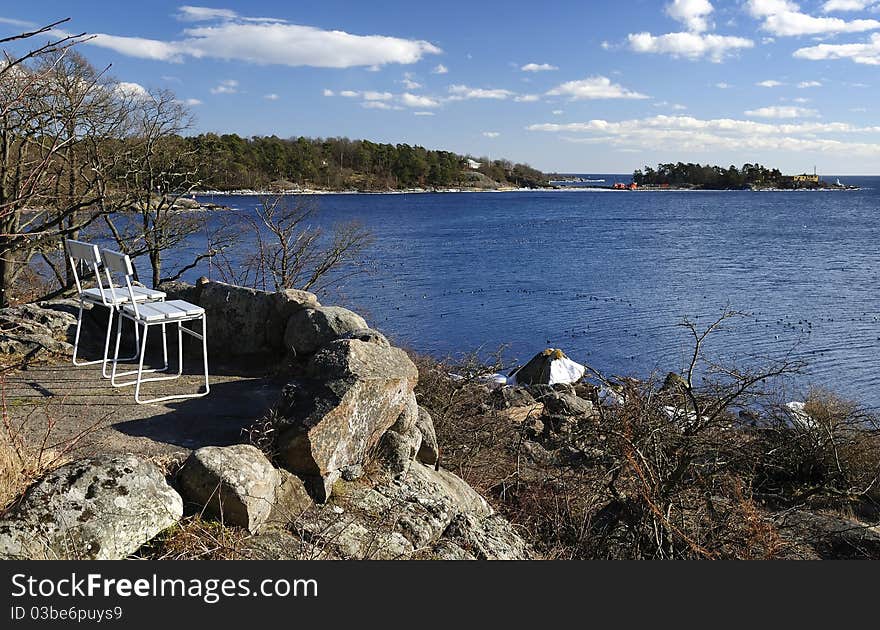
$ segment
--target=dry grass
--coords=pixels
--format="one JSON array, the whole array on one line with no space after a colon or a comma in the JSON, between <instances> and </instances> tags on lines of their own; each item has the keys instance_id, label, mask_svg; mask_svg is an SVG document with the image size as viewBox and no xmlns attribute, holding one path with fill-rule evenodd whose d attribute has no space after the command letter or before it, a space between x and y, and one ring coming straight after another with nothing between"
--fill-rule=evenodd
<instances>
[{"instance_id":1,"label":"dry grass","mask_svg":"<svg viewBox=\"0 0 880 630\"><path fill-rule=\"evenodd\" d=\"M250 536L247 531L240 528L227 526L218 521L203 519L198 516L185 517L178 523L164 532L144 546L139 552L139 557L155 560L230 560L241 559L241 543Z\"/></svg>"},{"instance_id":2,"label":"dry grass","mask_svg":"<svg viewBox=\"0 0 880 630\"><path fill-rule=\"evenodd\" d=\"M698 393L700 407L714 411L692 422L684 412L670 418L669 404L680 404L676 392L663 391L659 380L622 382L626 403L616 408L600 407L600 419L578 418L565 433L534 437L529 428L531 417L520 423L512 420L509 412L491 408L487 389L475 381L449 379L449 373L461 373L459 365L414 356L421 375L416 395L434 418L444 464L486 495L505 516L528 532L526 537L545 557L575 559L723 558L764 559L795 557L808 541L790 540L775 529L773 517L783 509L808 507L862 515L879 514L880 434L876 420L854 404L824 392L813 392L805 402L814 424L808 428L794 424L779 406L765 405L756 420L742 421L733 413L738 403L770 400L770 391L751 389L719 408L714 401L739 387L741 382L714 382Z\"/></svg>"}]
</instances>

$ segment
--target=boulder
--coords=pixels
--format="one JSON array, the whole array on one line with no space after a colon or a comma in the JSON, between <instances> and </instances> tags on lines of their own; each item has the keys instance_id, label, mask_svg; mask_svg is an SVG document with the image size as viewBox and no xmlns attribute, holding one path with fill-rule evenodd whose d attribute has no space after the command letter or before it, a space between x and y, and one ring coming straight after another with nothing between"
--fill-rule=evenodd
<instances>
[{"instance_id":1,"label":"boulder","mask_svg":"<svg viewBox=\"0 0 880 630\"><path fill-rule=\"evenodd\" d=\"M534 398L525 387L518 386L512 387L504 387L498 388L492 391L489 396L489 401L494 408L502 410L504 409L533 406L537 403Z\"/></svg>"},{"instance_id":2,"label":"boulder","mask_svg":"<svg viewBox=\"0 0 880 630\"><path fill-rule=\"evenodd\" d=\"M386 337L381 333L375 330L367 328L347 332L340 336L341 339L357 339L365 342L372 343L385 347L390 347L390 343Z\"/></svg>"},{"instance_id":3,"label":"boulder","mask_svg":"<svg viewBox=\"0 0 880 630\"><path fill-rule=\"evenodd\" d=\"M776 518L776 527L783 538L807 545L822 559L880 559L880 527L860 522L842 515L829 512L815 512L799 509L784 512Z\"/></svg>"},{"instance_id":4,"label":"boulder","mask_svg":"<svg viewBox=\"0 0 880 630\"><path fill-rule=\"evenodd\" d=\"M127 557L158 534L179 521L183 512L182 498L169 486L161 470L154 464L132 455L96 456L59 467L45 476L28 490L20 503L12 509L0 523L0 557L11 559L121 559Z\"/></svg>"},{"instance_id":5,"label":"boulder","mask_svg":"<svg viewBox=\"0 0 880 630\"><path fill-rule=\"evenodd\" d=\"M516 560L529 559L531 555L528 545L516 531L511 523L499 515L491 515L482 519L471 513L463 513L456 516L451 523L445 534L460 549L467 550L469 554L480 560Z\"/></svg>"},{"instance_id":6,"label":"boulder","mask_svg":"<svg viewBox=\"0 0 880 630\"><path fill-rule=\"evenodd\" d=\"M251 532L257 532L267 520L276 501L276 492L281 482L280 476L269 460L254 446L242 444L224 447L203 447L193 452L185 463L178 475L178 482L181 492L187 503L194 504L198 512L204 512L229 524L247 528Z\"/></svg>"},{"instance_id":7,"label":"boulder","mask_svg":"<svg viewBox=\"0 0 880 630\"><path fill-rule=\"evenodd\" d=\"M547 413L554 415L570 416L593 415L594 409L592 402L580 398L571 394L554 392L541 398Z\"/></svg>"},{"instance_id":8,"label":"boulder","mask_svg":"<svg viewBox=\"0 0 880 630\"><path fill-rule=\"evenodd\" d=\"M422 440L422 433L413 425L404 432L400 432L390 428L384 435L380 443L378 460L385 471L395 476L405 476L408 472L412 462L419 452Z\"/></svg>"},{"instance_id":9,"label":"boulder","mask_svg":"<svg viewBox=\"0 0 880 630\"><path fill-rule=\"evenodd\" d=\"M219 282L210 281L200 285L197 304L206 310L209 352L217 356L241 356L265 354L283 354L283 348L272 346L267 334L269 328L267 324L274 310L274 298L272 293L227 284Z\"/></svg>"},{"instance_id":10,"label":"boulder","mask_svg":"<svg viewBox=\"0 0 880 630\"><path fill-rule=\"evenodd\" d=\"M272 348L284 349L284 337L289 319L293 313L304 308L319 308L320 304L315 295L309 292L295 289L286 289L271 294L272 309L266 324L267 328L266 332L267 342Z\"/></svg>"},{"instance_id":11,"label":"boulder","mask_svg":"<svg viewBox=\"0 0 880 630\"><path fill-rule=\"evenodd\" d=\"M368 328L366 321L357 314L342 307L319 307L301 309L294 312L287 323L284 342L288 350L298 355L309 355L346 334Z\"/></svg>"},{"instance_id":12,"label":"boulder","mask_svg":"<svg viewBox=\"0 0 880 630\"><path fill-rule=\"evenodd\" d=\"M469 515L474 529L479 530L479 524L494 514L486 501L464 481L448 471L429 468L416 461L412 463L408 476L372 487L363 482L343 483L328 504L321 509L316 519L303 523L303 534L307 541L337 557L356 559L371 558L403 558L420 557L424 551L447 546L442 544L447 538L447 530L455 518L463 514ZM525 546L517 536L508 540L508 547ZM503 539L500 526L496 528L499 539ZM468 556L456 551L455 555Z\"/></svg>"},{"instance_id":13,"label":"boulder","mask_svg":"<svg viewBox=\"0 0 880 630\"><path fill-rule=\"evenodd\" d=\"M278 443L279 459L285 467L305 480L317 500L325 501L344 468L367 463L382 436L398 419L411 402L418 375L416 367L402 350L356 340L339 340L331 343L313 356L305 367L306 380L287 386L277 407L279 434Z\"/></svg>"},{"instance_id":14,"label":"boulder","mask_svg":"<svg viewBox=\"0 0 880 630\"><path fill-rule=\"evenodd\" d=\"M72 357L78 302L71 300L54 301L19 305L0 310L0 354L17 355L35 355L45 353Z\"/></svg>"},{"instance_id":15,"label":"boulder","mask_svg":"<svg viewBox=\"0 0 880 630\"><path fill-rule=\"evenodd\" d=\"M432 418L426 409L419 407L418 417L416 423L416 427L421 434L421 441L417 456L418 460L427 465L435 465L439 460L439 447Z\"/></svg>"}]
</instances>

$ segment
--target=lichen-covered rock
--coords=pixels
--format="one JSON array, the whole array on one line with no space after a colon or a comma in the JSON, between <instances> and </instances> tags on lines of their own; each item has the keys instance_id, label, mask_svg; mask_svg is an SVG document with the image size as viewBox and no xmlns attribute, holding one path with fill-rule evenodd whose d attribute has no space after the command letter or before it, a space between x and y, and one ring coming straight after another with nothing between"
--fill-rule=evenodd
<instances>
[{"instance_id":1,"label":"lichen-covered rock","mask_svg":"<svg viewBox=\"0 0 880 630\"><path fill-rule=\"evenodd\" d=\"M278 441L279 457L284 466L305 480L316 499L323 502L330 495L333 483L340 477L342 468L367 463L374 448L384 434L398 419L411 400L418 376L416 368L403 351L357 340L337 340L314 355L306 366L307 381L287 387L277 408L280 428Z\"/></svg>"},{"instance_id":2,"label":"lichen-covered rock","mask_svg":"<svg viewBox=\"0 0 880 630\"><path fill-rule=\"evenodd\" d=\"M268 519L276 500L276 492L281 482L279 474L268 459L256 447L241 444L223 447L203 447L192 453L177 476L181 493L187 502L194 505L198 511L220 519L225 523L244 527L255 533Z\"/></svg>"},{"instance_id":3,"label":"lichen-covered rock","mask_svg":"<svg viewBox=\"0 0 880 630\"><path fill-rule=\"evenodd\" d=\"M78 304L71 300L59 300L55 301L19 305L0 310L0 354L23 355L36 355L43 352L63 356L72 356L73 349L72 342L74 337Z\"/></svg>"},{"instance_id":4,"label":"lichen-covered rock","mask_svg":"<svg viewBox=\"0 0 880 630\"><path fill-rule=\"evenodd\" d=\"M306 541L333 557L360 559L367 558L378 559L440 557L448 559L459 558L529 558L529 548L504 518L495 515L486 501L460 478L445 470L435 470L413 461L408 476L374 486L360 481L348 484L340 482L338 490L329 503L318 510L315 518L303 523L302 534ZM466 517L453 539L450 535L450 525L461 517Z\"/></svg>"},{"instance_id":5,"label":"lichen-covered rock","mask_svg":"<svg viewBox=\"0 0 880 630\"><path fill-rule=\"evenodd\" d=\"M101 456L77 461L63 466L49 473L29 489L22 500L0 523L0 557L11 559L123 559L181 518L183 509L181 496L168 485L162 472L156 465L132 455L120 456Z\"/></svg>"},{"instance_id":6,"label":"lichen-covered rock","mask_svg":"<svg viewBox=\"0 0 880 630\"><path fill-rule=\"evenodd\" d=\"M221 356L243 356L259 354L269 354L282 352L282 348L272 346L267 336L267 323L274 310L274 298L272 293L231 285L225 283L210 281L200 286L197 304L206 310L209 353Z\"/></svg>"},{"instance_id":7,"label":"lichen-covered rock","mask_svg":"<svg viewBox=\"0 0 880 630\"><path fill-rule=\"evenodd\" d=\"M367 328L347 332L340 336L341 339L356 339L370 343L374 343L383 347L388 347L391 345L387 338L381 333L375 330Z\"/></svg>"},{"instance_id":8,"label":"lichen-covered rock","mask_svg":"<svg viewBox=\"0 0 880 630\"><path fill-rule=\"evenodd\" d=\"M305 308L316 308L320 307L317 297L310 292L293 289L288 289L273 293L271 298L272 308L266 323L266 330L267 342L271 347L280 349L284 348L284 337L289 319L293 313Z\"/></svg>"},{"instance_id":9,"label":"lichen-covered rock","mask_svg":"<svg viewBox=\"0 0 880 630\"><path fill-rule=\"evenodd\" d=\"M318 307L301 309L294 312L287 323L284 341L288 350L298 355L308 355L349 333L368 328L366 321L360 316L350 310L340 307Z\"/></svg>"},{"instance_id":10,"label":"lichen-covered rock","mask_svg":"<svg viewBox=\"0 0 880 630\"><path fill-rule=\"evenodd\" d=\"M419 449L417 455L418 460L427 465L433 465L437 463L439 459L439 447L432 418L426 409L419 407L419 411L416 426L422 437Z\"/></svg>"},{"instance_id":11,"label":"lichen-covered rock","mask_svg":"<svg viewBox=\"0 0 880 630\"><path fill-rule=\"evenodd\" d=\"M585 400L571 394L555 392L542 397L541 401L543 402L545 410L550 414L566 416L591 415L595 412L591 401Z\"/></svg>"},{"instance_id":12,"label":"lichen-covered rock","mask_svg":"<svg viewBox=\"0 0 880 630\"><path fill-rule=\"evenodd\" d=\"M496 514L481 519L470 513L462 513L455 517L446 532L446 536L461 548L466 550L478 559L485 560L517 560L528 559L531 555L528 545L516 531L511 523L502 517Z\"/></svg>"},{"instance_id":13,"label":"lichen-covered rock","mask_svg":"<svg viewBox=\"0 0 880 630\"><path fill-rule=\"evenodd\" d=\"M379 460L383 469L392 475L406 476L411 464L416 457L421 446L422 436L418 428L412 425L402 433L391 428L382 437L379 448Z\"/></svg>"}]
</instances>

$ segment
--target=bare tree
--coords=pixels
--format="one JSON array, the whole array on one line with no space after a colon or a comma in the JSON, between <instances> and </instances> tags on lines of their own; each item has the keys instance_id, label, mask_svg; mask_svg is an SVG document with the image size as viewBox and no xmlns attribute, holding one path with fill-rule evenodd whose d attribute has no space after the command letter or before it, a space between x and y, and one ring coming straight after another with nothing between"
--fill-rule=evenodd
<instances>
[{"instance_id":1,"label":"bare tree","mask_svg":"<svg viewBox=\"0 0 880 630\"><path fill-rule=\"evenodd\" d=\"M256 241L253 253L243 261L242 273L230 280L245 280L258 288L279 290L293 288L317 292L322 292L365 270L360 256L373 240L371 234L357 222L342 223L335 226L329 235L321 227L311 224L318 212L317 203L310 199L280 195L264 197L253 215L243 213L242 219L254 232Z\"/></svg>"},{"instance_id":2,"label":"bare tree","mask_svg":"<svg viewBox=\"0 0 880 630\"><path fill-rule=\"evenodd\" d=\"M8 306L11 297L9 291L16 279L27 267L34 254L63 235L73 233L93 218L81 216L80 211L96 201L86 190L62 200L55 199L63 176L63 169L58 169L58 162L83 138L80 129L70 134L71 126L64 121L80 120L87 103L85 98L64 101L59 95L56 71L63 63L71 48L85 39L82 35L60 37L19 56L4 53L5 60L0 70L0 307ZM47 33L66 19L36 30L0 40L0 44L32 38ZM87 83L83 92L95 89L96 82Z\"/></svg>"},{"instance_id":3,"label":"bare tree","mask_svg":"<svg viewBox=\"0 0 880 630\"><path fill-rule=\"evenodd\" d=\"M184 199L199 185L196 152L189 148L179 135L191 126L191 115L169 90L131 94L130 128L126 137L117 148L116 172L106 181L103 198L108 206L104 214L105 220L120 249L133 258L146 255L150 263L153 287L164 281L176 279L202 261L216 255L232 242L233 234L228 231L214 234L209 240L209 246L190 261L169 272L164 271L164 254L205 229L205 216L186 211Z\"/></svg>"}]
</instances>

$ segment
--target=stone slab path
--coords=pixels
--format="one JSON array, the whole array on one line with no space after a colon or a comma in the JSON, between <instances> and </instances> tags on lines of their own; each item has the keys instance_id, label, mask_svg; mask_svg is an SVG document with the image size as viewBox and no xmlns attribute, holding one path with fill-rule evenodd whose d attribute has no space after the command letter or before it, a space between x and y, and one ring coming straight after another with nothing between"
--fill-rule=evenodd
<instances>
[{"instance_id":1,"label":"stone slab path","mask_svg":"<svg viewBox=\"0 0 880 630\"><path fill-rule=\"evenodd\" d=\"M277 377L260 376L257 370L211 364L211 391L207 397L141 405L135 403L133 387L115 389L101 375L100 365L79 367L57 361L48 364L32 366L0 375L0 404L10 424L35 448L44 443L50 447L68 442L80 436L72 456L85 456L98 453L136 453L156 458L175 457L206 445L227 445L241 441L242 429L261 417L277 399L284 380ZM180 379L143 385L142 394L150 397L180 392L185 393L203 391L203 377L193 373L185 373ZM189 359L189 365L199 368L198 359Z\"/></svg>"}]
</instances>

